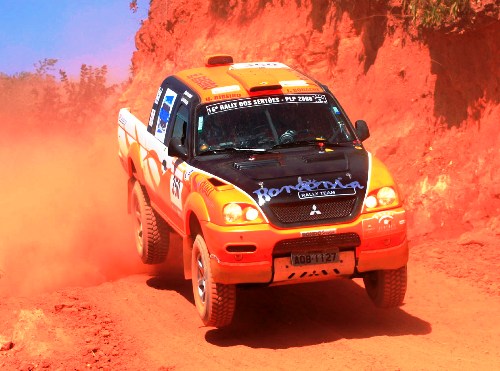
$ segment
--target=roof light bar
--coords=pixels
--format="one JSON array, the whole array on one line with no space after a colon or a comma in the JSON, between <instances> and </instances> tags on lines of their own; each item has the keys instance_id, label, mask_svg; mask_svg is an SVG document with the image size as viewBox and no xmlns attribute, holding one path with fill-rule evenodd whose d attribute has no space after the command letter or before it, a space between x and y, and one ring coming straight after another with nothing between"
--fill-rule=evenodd
<instances>
[{"instance_id":1,"label":"roof light bar","mask_svg":"<svg viewBox=\"0 0 500 371\"><path fill-rule=\"evenodd\" d=\"M265 84L267 85L262 85L254 86L250 87L249 91L251 92L255 92L271 90L280 90L282 89L282 85L278 84L273 84L269 85Z\"/></svg>"},{"instance_id":2,"label":"roof light bar","mask_svg":"<svg viewBox=\"0 0 500 371\"><path fill-rule=\"evenodd\" d=\"M228 64L233 64L233 57L230 55L222 54L218 54L220 55L211 55L207 56L205 62L206 66L229 65Z\"/></svg>"}]
</instances>

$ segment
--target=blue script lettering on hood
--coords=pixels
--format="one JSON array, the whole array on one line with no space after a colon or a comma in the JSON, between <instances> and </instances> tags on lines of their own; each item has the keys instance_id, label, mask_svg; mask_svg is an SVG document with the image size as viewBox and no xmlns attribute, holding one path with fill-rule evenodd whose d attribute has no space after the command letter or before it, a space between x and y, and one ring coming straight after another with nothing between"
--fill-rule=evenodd
<instances>
[{"instance_id":1,"label":"blue script lettering on hood","mask_svg":"<svg viewBox=\"0 0 500 371\"><path fill-rule=\"evenodd\" d=\"M357 180L346 184L341 183L341 178L337 178L334 182L329 181L303 180L299 177L296 185L286 185L279 188L270 188L270 189L263 187L253 192L258 196L258 202L261 207L264 204L280 194L284 191L289 194L293 191L297 191L299 192L306 191L310 192L320 190L348 189L353 189L355 194L355 190L364 188Z\"/></svg>"}]
</instances>

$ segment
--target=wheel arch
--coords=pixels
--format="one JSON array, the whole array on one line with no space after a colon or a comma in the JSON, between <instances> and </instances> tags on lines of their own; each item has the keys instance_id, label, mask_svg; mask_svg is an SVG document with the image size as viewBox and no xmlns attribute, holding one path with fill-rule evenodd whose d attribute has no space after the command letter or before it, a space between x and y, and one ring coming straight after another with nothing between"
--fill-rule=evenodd
<instances>
[{"instance_id":1,"label":"wheel arch","mask_svg":"<svg viewBox=\"0 0 500 371\"><path fill-rule=\"evenodd\" d=\"M184 219L185 223L184 227L187 236L193 234L192 228L197 223L193 224L193 214L199 225L204 222L210 221L210 217L208 209L202 196L198 193L191 193L188 197L185 203L184 209L186 210ZM199 231L202 232L201 228Z\"/></svg>"},{"instance_id":2,"label":"wheel arch","mask_svg":"<svg viewBox=\"0 0 500 371\"><path fill-rule=\"evenodd\" d=\"M138 179L143 179L143 171L140 162L140 148L139 143L135 142L131 144L128 155L127 164L128 177L134 177Z\"/></svg>"},{"instance_id":3,"label":"wheel arch","mask_svg":"<svg viewBox=\"0 0 500 371\"><path fill-rule=\"evenodd\" d=\"M137 173L136 167L131 157L128 157L128 163L127 170L129 178L131 178L135 177L136 171Z\"/></svg>"}]
</instances>

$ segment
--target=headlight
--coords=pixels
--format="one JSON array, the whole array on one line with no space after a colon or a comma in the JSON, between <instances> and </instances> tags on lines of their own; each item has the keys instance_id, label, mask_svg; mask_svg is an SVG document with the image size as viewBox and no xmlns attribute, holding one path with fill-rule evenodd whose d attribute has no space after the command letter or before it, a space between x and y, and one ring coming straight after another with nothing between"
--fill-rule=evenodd
<instances>
[{"instance_id":1,"label":"headlight","mask_svg":"<svg viewBox=\"0 0 500 371\"><path fill-rule=\"evenodd\" d=\"M223 215L225 220L230 223L236 221L242 217L242 213L243 213L241 206L237 204L233 203L226 205L223 210Z\"/></svg>"},{"instance_id":2,"label":"headlight","mask_svg":"<svg viewBox=\"0 0 500 371\"><path fill-rule=\"evenodd\" d=\"M262 217L260 213L253 205L242 203L229 203L223 207L223 218L226 223L234 224L255 223L262 222Z\"/></svg>"},{"instance_id":3,"label":"headlight","mask_svg":"<svg viewBox=\"0 0 500 371\"><path fill-rule=\"evenodd\" d=\"M395 201L396 199L396 193L394 189L390 187L383 187L377 192L377 196L378 204L381 206L385 206L389 205Z\"/></svg>"},{"instance_id":4,"label":"headlight","mask_svg":"<svg viewBox=\"0 0 500 371\"><path fill-rule=\"evenodd\" d=\"M398 196L394 188L385 186L379 189L371 192L366 198L364 203L365 209L369 210L381 208L393 207L398 205L399 201Z\"/></svg>"},{"instance_id":5,"label":"headlight","mask_svg":"<svg viewBox=\"0 0 500 371\"><path fill-rule=\"evenodd\" d=\"M368 196L365 201L365 204L367 208L372 208L376 207L378 202L377 203L377 198L375 196L371 195L372 196Z\"/></svg>"}]
</instances>

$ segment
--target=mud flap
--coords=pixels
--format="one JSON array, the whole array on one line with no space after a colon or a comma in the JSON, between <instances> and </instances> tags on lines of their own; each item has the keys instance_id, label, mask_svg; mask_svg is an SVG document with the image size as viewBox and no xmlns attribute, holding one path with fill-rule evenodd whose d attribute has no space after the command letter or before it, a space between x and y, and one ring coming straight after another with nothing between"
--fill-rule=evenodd
<instances>
[{"instance_id":1,"label":"mud flap","mask_svg":"<svg viewBox=\"0 0 500 371\"><path fill-rule=\"evenodd\" d=\"M186 236L182 239L183 243L183 258L184 274L184 278L188 280L192 278L191 262L192 256L192 249L194 241L194 239L190 236Z\"/></svg>"},{"instance_id":2,"label":"mud flap","mask_svg":"<svg viewBox=\"0 0 500 371\"><path fill-rule=\"evenodd\" d=\"M128 188L127 195L127 210L128 214L131 214L132 210L132 194L135 182L138 181L134 178L132 177L128 179L128 185L127 183Z\"/></svg>"}]
</instances>

